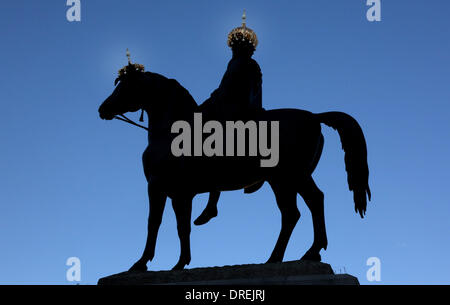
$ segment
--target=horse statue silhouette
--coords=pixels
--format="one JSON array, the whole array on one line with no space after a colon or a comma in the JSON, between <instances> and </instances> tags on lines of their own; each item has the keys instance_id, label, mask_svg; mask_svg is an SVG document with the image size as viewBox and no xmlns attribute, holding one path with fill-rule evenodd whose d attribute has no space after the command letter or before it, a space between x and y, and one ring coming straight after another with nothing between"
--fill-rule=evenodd
<instances>
[{"instance_id":1,"label":"horse statue silhouette","mask_svg":"<svg viewBox=\"0 0 450 305\"><path fill-rule=\"evenodd\" d=\"M281 213L282 226L277 242L267 263L281 262L292 232L300 216L296 200L297 193L301 195L312 214L314 233L313 244L301 259L317 261L321 260L320 251L327 248L327 239L324 215L324 196L311 176L321 157L324 141L321 131L321 123L331 127L338 131L345 154L345 160L349 189L353 192L355 211L364 217L367 205L366 196L371 197L368 181L369 174L366 143L362 130L356 120L343 112L330 112L315 114L307 111L295 109L282 109L261 111L254 120L259 121L279 121L279 163L273 167L261 167L257 157L175 157L171 150L171 143L176 135L171 132L171 127L174 122L182 120L193 124L194 114L202 111L188 91L175 80L167 78L159 74L144 71L144 66L129 62L128 66L122 69L115 83L116 87L112 94L103 102L99 109L100 118L110 120L128 112L145 111L148 116L148 145L143 154L143 166L148 185L148 193L150 205L147 240L142 256L129 270L134 271L147 271L147 263L154 258L157 237L167 197L171 199L176 218L181 251L178 262L172 269L177 270L182 269L191 262L190 241L192 201L197 194L245 189L251 186L268 182L275 194L276 202Z\"/></svg>"}]
</instances>

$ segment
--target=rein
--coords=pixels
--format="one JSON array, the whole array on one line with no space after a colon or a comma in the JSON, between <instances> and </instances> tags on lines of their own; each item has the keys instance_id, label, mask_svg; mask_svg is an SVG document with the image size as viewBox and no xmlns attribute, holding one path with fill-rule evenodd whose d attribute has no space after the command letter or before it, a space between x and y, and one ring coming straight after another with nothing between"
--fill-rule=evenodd
<instances>
[{"instance_id":1,"label":"rein","mask_svg":"<svg viewBox=\"0 0 450 305\"><path fill-rule=\"evenodd\" d=\"M137 123L133 121L127 117L123 114L121 114L117 116L114 116L114 118L122 121L128 123L137 127L139 127L148 131L149 130L148 128Z\"/></svg>"}]
</instances>

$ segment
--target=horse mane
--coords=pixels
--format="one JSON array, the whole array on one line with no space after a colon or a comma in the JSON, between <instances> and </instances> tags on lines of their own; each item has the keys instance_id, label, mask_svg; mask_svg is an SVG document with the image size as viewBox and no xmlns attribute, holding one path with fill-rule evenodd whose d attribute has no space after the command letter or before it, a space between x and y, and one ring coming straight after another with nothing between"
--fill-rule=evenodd
<instances>
[{"instance_id":1,"label":"horse mane","mask_svg":"<svg viewBox=\"0 0 450 305\"><path fill-rule=\"evenodd\" d=\"M151 72L145 72L146 76L148 76L154 79L162 81L162 82L166 87L167 92L169 92L174 95L171 96L174 103L177 103L174 105L178 108L194 109L198 107L198 105L195 100L186 88L185 88L175 79L168 78L160 74Z\"/></svg>"}]
</instances>

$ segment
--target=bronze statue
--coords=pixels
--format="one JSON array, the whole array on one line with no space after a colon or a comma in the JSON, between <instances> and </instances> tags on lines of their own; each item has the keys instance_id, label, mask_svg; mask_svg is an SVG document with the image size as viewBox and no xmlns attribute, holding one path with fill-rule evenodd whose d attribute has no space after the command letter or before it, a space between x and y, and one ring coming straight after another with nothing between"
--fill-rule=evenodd
<instances>
[{"instance_id":1,"label":"bronze statue","mask_svg":"<svg viewBox=\"0 0 450 305\"><path fill-rule=\"evenodd\" d=\"M327 248L327 240L324 215L324 196L311 177L321 156L324 140L321 130L321 122L337 130L340 136L345 154L345 162L349 187L353 194L356 212L364 217L367 205L366 196L371 197L368 181L369 173L365 138L357 121L345 113L333 112L314 114L308 111L293 109L261 110L260 98L260 87L254 73L245 74L239 81L250 85L241 86L242 91L233 93L233 97L247 104L243 106L223 98L232 96L219 92L213 93L209 103L213 105L218 101L218 107L205 105L199 107L186 89L181 86L177 81L152 72L144 72L144 66L132 63L129 59L129 64L119 71L115 90L103 103L99 109L99 114L102 119L110 120L127 112L145 111L148 116L148 146L143 154L143 166L148 185L150 207L147 242L141 258L132 266L130 270L142 271L147 270L147 262L154 258L157 236L167 196L171 199L176 218L181 251L179 260L173 269L183 269L191 261L190 242L192 199L198 194L210 192L213 198L209 201L215 206L221 191L245 189L251 192L256 190L265 182L269 183L275 195L282 217L281 231L273 251L267 262L281 262L292 232L300 216L296 202L297 193L302 196L312 214L314 231L314 241L309 250L303 255L302 259L321 261L320 251ZM171 131L171 126L179 120L193 123L194 113L202 113L207 117L219 120L235 119L275 122L279 122L279 163L273 167L261 167L257 157L190 157L186 156L176 157L171 153L171 144L175 136ZM242 43L251 49L254 39L251 34L240 37ZM237 105L229 111L215 111L227 107L227 103ZM257 71L254 64L250 71ZM207 214L206 220L212 216Z\"/></svg>"}]
</instances>

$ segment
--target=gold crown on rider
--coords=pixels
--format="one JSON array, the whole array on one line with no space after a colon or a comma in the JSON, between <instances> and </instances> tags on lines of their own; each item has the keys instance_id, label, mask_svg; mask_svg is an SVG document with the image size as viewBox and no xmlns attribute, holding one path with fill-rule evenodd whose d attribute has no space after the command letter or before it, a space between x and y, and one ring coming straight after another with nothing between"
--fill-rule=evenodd
<instances>
[{"instance_id":1,"label":"gold crown on rider","mask_svg":"<svg viewBox=\"0 0 450 305\"><path fill-rule=\"evenodd\" d=\"M131 62L131 56L129 51L127 48L127 53L126 53L128 60L128 65L120 69L118 73L119 77L120 78L131 73L136 72L143 72L145 71L145 67L143 65Z\"/></svg>"},{"instance_id":2,"label":"gold crown on rider","mask_svg":"<svg viewBox=\"0 0 450 305\"><path fill-rule=\"evenodd\" d=\"M254 48L256 48L258 44L258 41L256 33L251 29L246 26L246 14L245 9L242 18L242 26L236 28L231 31L228 35L228 39L227 43L229 47L233 46L235 42L241 41L245 42L245 41L253 45Z\"/></svg>"}]
</instances>

